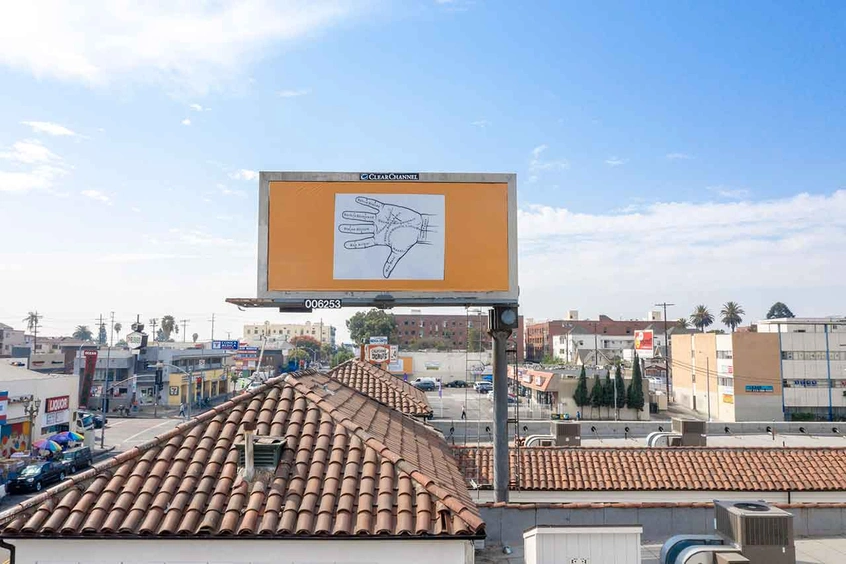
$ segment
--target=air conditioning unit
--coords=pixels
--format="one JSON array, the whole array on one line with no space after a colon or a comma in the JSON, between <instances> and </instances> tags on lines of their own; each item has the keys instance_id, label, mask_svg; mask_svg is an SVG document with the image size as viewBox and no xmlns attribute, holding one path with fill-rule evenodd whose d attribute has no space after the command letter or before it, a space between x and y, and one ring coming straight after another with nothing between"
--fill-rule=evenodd
<instances>
[{"instance_id":1,"label":"air conditioning unit","mask_svg":"<svg viewBox=\"0 0 846 564\"><path fill-rule=\"evenodd\" d=\"M581 446L581 425L576 422L553 421L551 424L551 435L553 436L555 446Z\"/></svg>"},{"instance_id":2,"label":"air conditioning unit","mask_svg":"<svg viewBox=\"0 0 846 564\"><path fill-rule=\"evenodd\" d=\"M707 446L707 423L704 421L673 418L672 423L672 431L682 435L682 446Z\"/></svg>"},{"instance_id":3,"label":"air conditioning unit","mask_svg":"<svg viewBox=\"0 0 846 564\"><path fill-rule=\"evenodd\" d=\"M741 550L743 555L753 563L780 564L795 564L796 558L793 525L793 515L788 512L771 506L761 501L723 501L715 500L715 527L717 534Z\"/></svg>"}]
</instances>

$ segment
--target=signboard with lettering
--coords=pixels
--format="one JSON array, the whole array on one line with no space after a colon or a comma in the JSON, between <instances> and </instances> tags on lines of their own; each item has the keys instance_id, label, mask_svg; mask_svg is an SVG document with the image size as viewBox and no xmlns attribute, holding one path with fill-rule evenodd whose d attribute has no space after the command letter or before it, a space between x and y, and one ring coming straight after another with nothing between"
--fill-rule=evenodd
<instances>
[{"instance_id":1,"label":"signboard with lettering","mask_svg":"<svg viewBox=\"0 0 846 564\"><path fill-rule=\"evenodd\" d=\"M0 424L5 424L7 417L7 411L9 400L8 391L0 391Z\"/></svg>"},{"instance_id":2,"label":"signboard with lettering","mask_svg":"<svg viewBox=\"0 0 846 564\"><path fill-rule=\"evenodd\" d=\"M45 410L46 413L51 413L69 409L69 396L65 395L46 399Z\"/></svg>"},{"instance_id":3,"label":"signboard with lettering","mask_svg":"<svg viewBox=\"0 0 846 564\"><path fill-rule=\"evenodd\" d=\"M147 345L147 335L140 332L131 332L124 337L124 341L125 340L129 349L133 350L143 348Z\"/></svg>"},{"instance_id":4,"label":"signboard with lettering","mask_svg":"<svg viewBox=\"0 0 846 564\"><path fill-rule=\"evenodd\" d=\"M639 357L644 359L653 358L654 354L654 335L653 330L634 330L634 347L635 351Z\"/></svg>"},{"instance_id":5,"label":"signboard with lettering","mask_svg":"<svg viewBox=\"0 0 846 564\"><path fill-rule=\"evenodd\" d=\"M749 393L770 393L774 392L774 387L771 385L745 385L745 391Z\"/></svg>"},{"instance_id":6,"label":"signboard with lettering","mask_svg":"<svg viewBox=\"0 0 846 564\"><path fill-rule=\"evenodd\" d=\"M372 336L368 339L370 344L387 345L388 343L388 337L386 336Z\"/></svg>"},{"instance_id":7,"label":"signboard with lettering","mask_svg":"<svg viewBox=\"0 0 846 564\"><path fill-rule=\"evenodd\" d=\"M372 344L368 345L365 345L365 359L369 362L375 363L396 362L398 359L398 346L394 345L380 344Z\"/></svg>"},{"instance_id":8,"label":"signboard with lettering","mask_svg":"<svg viewBox=\"0 0 846 564\"><path fill-rule=\"evenodd\" d=\"M212 346L210 347L214 350L239 350L239 346L240 344L238 340L218 340L216 341L212 341Z\"/></svg>"}]
</instances>

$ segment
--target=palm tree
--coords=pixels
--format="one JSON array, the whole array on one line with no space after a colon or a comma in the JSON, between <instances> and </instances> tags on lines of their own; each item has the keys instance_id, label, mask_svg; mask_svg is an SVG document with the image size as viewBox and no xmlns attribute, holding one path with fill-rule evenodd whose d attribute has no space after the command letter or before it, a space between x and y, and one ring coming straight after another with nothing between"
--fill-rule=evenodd
<instances>
[{"instance_id":1,"label":"palm tree","mask_svg":"<svg viewBox=\"0 0 846 564\"><path fill-rule=\"evenodd\" d=\"M725 303L720 313L722 322L731 329L731 332L734 332L737 326L741 324L743 315L745 315L745 312L739 304L733 301L730 301Z\"/></svg>"},{"instance_id":2,"label":"palm tree","mask_svg":"<svg viewBox=\"0 0 846 564\"><path fill-rule=\"evenodd\" d=\"M712 324L714 320L713 316L705 305L697 305L690 317L691 324L704 333L706 328Z\"/></svg>"},{"instance_id":3,"label":"palm tree","mask_svg":"<svg viewBox=\"0 0 846 564\"><path fill-rule=\"evenodd\" d=\"M119 321L113 324L113 329L119 340L119 335L122 330L122 325Z\"/></svg>"},{"instance_id":4,"label":"palm tree","mask_svg":"<svg viewBox=\"0 0 846 564\"><path fill-rule=\"evenodd\" d=\"M164 315L161 321L161 330L163 334L165 341L169 341L171 333L174 333L178 335L179 331L178 325L175 319L172 315Z\"/></svg>"},{"instance_id":5,"label":"palm tree","mask_svg":"<svg viewBox=\"0 0 846 564\"><path fill-rule=\"evenodd\" d=\"M688 329L689 327L689 320L686 318L679 318L676 323L677 327L681 329Z\"/></svg>"},{"instance_id":6,"label":"palm tree","mask_svg":"<svg viewBox=\"0 0 846 564\"><path fill-rule=\"evenodd\" d=\"M199 335L196 332L192 334L192 339L194 343L196 343L198 339Z\"/></svg>"},{"instance_id":7,"label":"palm tree","mask_svg":"<svg viewBox=\"0 0 846 564\"><path fill-rule=\"evenodd\" d=\"M23 319L23 322L26 323L26 327L29 331L33 333L33 339L32 354L36 354L35 353L37 346L37 332L40 320L43 316L39 315L37 311L33 312L31 311L27 313L27 317Z\"/></svg>"},{"instance_id":8,"label":"palm tree","mask_svg":"<svg viewBox=\"0 0 846 564\"><path fill-rule=\"evenodd\" d=\"M93 340L93 333L87 325L78 325L72 335L75 339L87 342Z\"/></svg>"}]
</instances>

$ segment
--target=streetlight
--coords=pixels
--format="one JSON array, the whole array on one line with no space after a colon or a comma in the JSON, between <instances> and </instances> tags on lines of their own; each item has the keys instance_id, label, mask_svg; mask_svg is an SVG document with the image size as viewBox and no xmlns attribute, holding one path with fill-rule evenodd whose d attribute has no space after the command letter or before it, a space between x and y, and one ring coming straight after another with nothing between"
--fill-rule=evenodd
<instances>
[{"instance_id":1,"label":"streetlight","mask_svg":"<svg viewBox=\"0 0 846 564\"><path fill-rule=\"evenodd\" d=\"M37 398L33 399L27 396L23 401L24 413L30 422L29 435L29 445L30 453L33 453L33 428L35 419L40 410L41 400Z\"/></svg>"}]
</instances>

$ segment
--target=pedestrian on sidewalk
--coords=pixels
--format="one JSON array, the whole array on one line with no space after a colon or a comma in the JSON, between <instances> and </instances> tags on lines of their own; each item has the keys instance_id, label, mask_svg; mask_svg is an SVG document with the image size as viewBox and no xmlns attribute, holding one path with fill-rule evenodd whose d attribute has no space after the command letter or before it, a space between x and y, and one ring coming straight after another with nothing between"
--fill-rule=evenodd
<instances>
[{"instance_id":1,"label":"pedestrian on sidewalk","mask_svg":"<svg viewBox=\"0 0 846 564\"><path fill-rule=\"evenodd\" d=\"M186 413L185 402L181 402L180 404L179 417L184 418Z\"/></svg>"},{"instance_id":2,"label":"pedestrian on sidewalk","mask_svg":"<svg viewBox=\"0 0 846 564\"><path fill-rule=\"evenodd\" d=\"M466 420L467 416L466 415L466 407L463 403L462 405L461 418L462 420Z\"/></svg>"}]
</instances>

